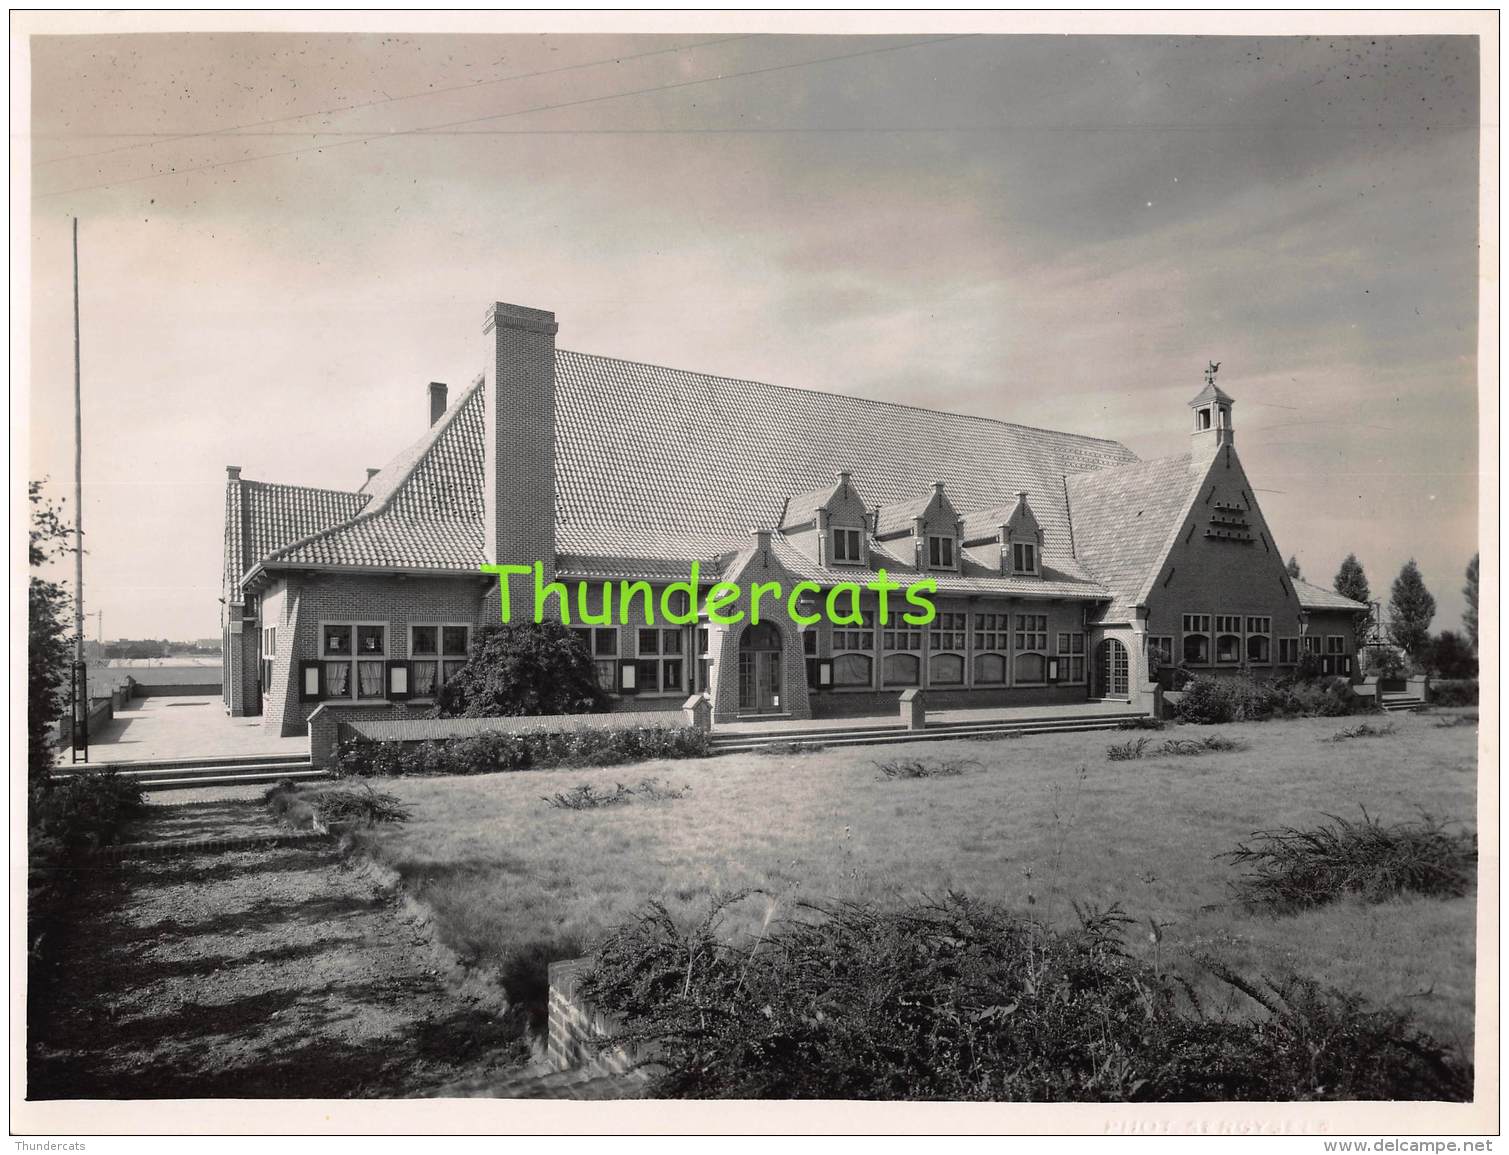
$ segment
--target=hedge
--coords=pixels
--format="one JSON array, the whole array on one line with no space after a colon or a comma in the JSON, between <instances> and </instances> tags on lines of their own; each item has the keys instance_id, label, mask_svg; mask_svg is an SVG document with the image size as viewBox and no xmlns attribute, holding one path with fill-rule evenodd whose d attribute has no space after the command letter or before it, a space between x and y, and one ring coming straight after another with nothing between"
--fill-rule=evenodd
<instances>
[{"instance_id":1,"label":"hedge","mask_svg":"<svg viewBox=\"0 0 1509 1155\"><path fill-rule=\"evenodd\" d=\"M1345 679L1331 678L1308 681L1284 681L1258 682L1248 678L1222 678L1198 677L1187 684L1175 713L1181 721L1200 724L1223 723L1290 717L1322 716L1327 717L1374 712L1377 707L1370 700L1356 696Z\"/></svg>"},{"instance_id":2,"label":"hedge","mask_svg":"<svg viewBox=\"0 0 1509 1155\"><path fill-rule=\"evenodd\" d=\"M331 769L339 776L460 775L568 767L608 766L647 760L704 757L712 752L710 735L697 728L675 726L654 726L566 731L510 733L497 730L466 738L418 742L349 738L340 743Z\"/></svg>"}]
</instances>

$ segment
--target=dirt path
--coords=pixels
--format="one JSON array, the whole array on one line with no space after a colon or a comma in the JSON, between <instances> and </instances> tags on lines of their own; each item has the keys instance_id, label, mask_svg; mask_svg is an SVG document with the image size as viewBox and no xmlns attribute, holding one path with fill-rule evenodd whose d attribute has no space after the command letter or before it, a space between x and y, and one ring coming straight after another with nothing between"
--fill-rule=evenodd
<instances>
[{"instance_id":1,"label":"dirt path","mask_svg":"<svg viewBox=\"0 0 1509 1155\"><path fill-rule=\"evenodd\" d=\"M138 861L82 871L69 928L46 955L55 962L47 972L34 967L29 1027L28 1098L331 1097L421 1095L459 1079L515 1071L530 1057L518 1015L500 1014L490 1001L458 995L441 981L443 963L424 931L402 915L399 897L372 868L322 844ZM184 839L275 830L258 802L235 800L154 807L132 840Z\"/></svg>"}]
</instances>

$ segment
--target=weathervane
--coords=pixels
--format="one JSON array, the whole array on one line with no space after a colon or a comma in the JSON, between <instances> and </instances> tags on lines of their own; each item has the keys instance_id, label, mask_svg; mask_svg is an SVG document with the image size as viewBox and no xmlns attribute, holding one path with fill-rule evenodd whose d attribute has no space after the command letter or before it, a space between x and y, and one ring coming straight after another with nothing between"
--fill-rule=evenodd
<instances>
[{"instance_id":1,"label":"weathervane","mask_svg":"<svg viewBox=\"0 0 1509 1155\"><path fill-rule=\"evenodd\" d=\"M1204 378L1207 385L1214 386L1216 375L1220 367L1220 362L1210 361L1204 373Z\"/></svg>"}]
</instances>

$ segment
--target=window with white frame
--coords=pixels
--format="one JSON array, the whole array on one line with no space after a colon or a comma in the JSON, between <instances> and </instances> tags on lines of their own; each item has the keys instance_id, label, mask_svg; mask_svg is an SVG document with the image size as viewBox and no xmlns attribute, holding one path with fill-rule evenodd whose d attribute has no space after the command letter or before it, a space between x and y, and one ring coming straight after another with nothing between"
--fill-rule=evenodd
<instances>
[{"instance_id":1,"label":"window with white frame","mask_svg":"<svg viewBox=\"0 0 1509 1155\"><path fill-rule=\"evenodd\" d=\"M1215 646L1217 663L1235 663L1240 661L1242 656L1242 619L1240 615L1216 615L1215 620L1216 641Z\"/></svg>"},{"instance_id":2,"label":"window with white frame","mask_svg":"<svg viewBox=\"0 0 1509 1155\"><path fill-rule=\"evenodd\" d=\"M1009 615L1002 613L975 613L974 618L974 644L976 652L974 662L974 680L977 685L1002 685L1007 681L1007 665L1009 650Z\"/></svg>"},{"instance_id":3,"label":"window with white frame","mask_svg":"<svg viewBox=\"0 0 1509 1155\"><path fill-rule=\"evenodd\" d=\"M684 668L682 630L677 628L642 628L637 631L636 687L641 694L666 693L678 693L684 690Z\"/></svg>"},{"instance_id":4,"label":"window with white frame","mask_svg":"<svg viewBox=\"0 0 1509 1155\"><path fill-rule=\"evenodd\" d=\"M833 682L836 687L868 687L872 684L875 637L875 612L870 610L863 610L860 624L834 624L832 628Z\"/></svg>"},{"instance_id":5,"label":"window with white frame","mask_svg":"<svg viewBox=\"0 0 1509 1155\"><path fill-rule=\"evenodd\" d=\"M1174 665L1174 640L1172 636L1166 635L1147 635L1147 652L1150 671Z\"/></svg>"},{"instance_id":6,"label":"window with white frame","mask_svg":"<svg viewBox=\"0 0 1509 1155\"><path fill-rule=\"evenodd\" d=\"M1299 659L1299 647L1300 639L1295 636L1286 636L1278 638L1278 660L1280 664L1292 665L1297 663Z\"/></svg>"},{"instance_id":7,"label":"window with white frame","mask_svg":"<svg viewBox=\"0 0 1509 1155\"><path fill-rule=\"evenodd\" d=\"M320 657L322 668L322 697L329 699L381 699L385 697L385 672L387 652L387 623L361 622L320 622Z\"/></svg>"},{"instance_id":8,"label":"window with white frame","mask_svg":"<svg viewBox=\"0 0 1509 1155\"><path fill-rule=\"evenodd\" d=\"M261 657L260 682L261 692L265 694L271 689L273 663L276 650L276 626L267 626L261 631L262 651Z\"/></svg>"},{"instance_id":9,"label":"window with white frame","mask_svg":"<svg viewBox=\"0 0 1509 1155\"><path fill-rule=\"evenodd\" d=\"M952 536L938 535L928 535L928 564L930 568L939 569L956 569L955 550L955 541Z\"/></svg>"},{"instance_id":10,"label":"window with white frame","mask_svg":"<svg viewBox=\"0 0 1509 1155\"><path fill-rule=\"evenodd\" d=\"M1085 634L1076 632L1059 632L1057 636L1057 652L1060 657L1059 679L1064 682L1081 683L1086 680L1085 651Z\"/></svg>"},{"instance_id":11,"label":"window with white frame","mask_svg":"<svg viewBox=\"0 0 1509 1155\"><path fill-rule=\"evenodd\" d=\"M440 688L465 665L470 650L470 627L465 624L434 623L430 624L411 624L410 631L409 653L413 670L412 695L417 698L431 698L437 695Z\"/></svg>"},{"instance_id":12,"label":"window with white frame","mask_svg":"<svg viewBox=\"0 0 1509 1155\"><path fill-rule=\"evenodd\" d=\"M929 627L929 680L932 685L962 685L964 681L964 654L967 642L967 614L960 612L939 612Z\"/></svg>"},{"instance_id":13,"label":"window with white frame","mask_svg":"<svg viewBox=\"0 0 1509 1155\"><path fill-rule=\"evenodd\" d=\"M1014 573L1023 574L1035 574L1038 570L1038 559L1036 542L1014 542L1012 546L1012 568Z\"/></svg>"},{"instance_id":14,"label":"window with white frame","mask_svg":"<svg viewBox=\"0 0 1509 1155\"><path fill-rule=\"evenodd\" d=\"M1249 663L1268 665L1271 661L1271 652L1272 622L1269 616L1247 616L1246 621L1246 658Z\"/></svg>"},{"instance_id":15,"label":"window with white frame","mask_svg":"<svg viewBox=\"0 0 1509 1155\"><path fill-rule=\"evenodd\" d=\"M588 654L592 657L596 682L601 689L616 694L618 687L618 630L612 627L598 628L581 627L572 631L581 641Z\"/></svg>"},{"instance_id":16,"label":"window with white frame","mask_svg":"<svg viewBox=\"0 0 1509 1155\"><path fill-rule=\"evenodd\" d=\"M1302 636L1301 641L1301 648L1303 653L1308 654L1314 654L1318 655L1321 651L1321 636L1307 634Z\"/></svg>"},{"instance_id":17,"label":"window with white frame","mask_svg":"<svg viewBox=\"0 0 1509 1155\"><path fill-rule=\"evenodd\" d=\"M883 637L882 684L886 686L910 687L921 685L921 657L923 633L922 629L907 627L899 617L894 619L882 632Z\"/></svg>"},{"instance_id":18,"label":"window with white frame","mask_svg":"<svg viewBox=\"0 0 1509 1155\"><path fill-rule=\"evenodd\" d=\"M1184 662L1191 664L1208 664L1211 659L1211 616L1204 614L1183 614L1181 627L1183 635L1182 652Z\"/></svg>"},{"instance_id":19,"label":"window with white frame","mask_svg":"<svg viewBox=\"0 0 1509 1155\"><path fill-rule=\"evenodd\" d=\"M1346 639L1344 635L1327 635L1325 639L1325 653L1329 656L1342 655L1346 654Z\"/></svg>"},{"instance_id":20,"label":"window with white frame","mask_svg":"<svg viewBox=\"0 0 1509 1155\"><path fill-rule=\"evenodd\" d=\"M1047 679L1048 619L1046 614L1017 614L1014 639L1013 684L1043 684Z\"/></svg>"},{"instance_id":21,"label":"window with white frame","mask_svg":"<svg viewBox=\"0 0 1509 1155\"><path fill-rule=\"evenodd\" d=\"M862 530L857 528L836 527L832 528L833 551L833 561L837 563L858 564L862 562Z\"/></svg>"}]
</instances>

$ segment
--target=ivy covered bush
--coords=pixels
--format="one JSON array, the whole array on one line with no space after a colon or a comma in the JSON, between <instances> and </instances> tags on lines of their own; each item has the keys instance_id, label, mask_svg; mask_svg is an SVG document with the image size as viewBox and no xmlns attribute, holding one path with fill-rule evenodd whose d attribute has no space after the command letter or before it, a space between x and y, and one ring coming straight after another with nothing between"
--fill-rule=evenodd
<instances>
[{"instance_id":1,"label":"ivy covered bush","mask_svg":"<svg viewBox=\"0 0 1509 1155\"><path fill-rule=\"evenodd\" d=\"M346 739L339 745L332 769L339 776L462 775L538 769L609 766L648 760L702 757L711 754L711 738L706 732L691 727L649 726L528 733L489 732L466 738L419 742L379 741L363 738Z\"/></svg>"},{"instance_id":2,"label":"ivy covered bush","mask_svg":"<svg viewBox=\"0 0 1509 1155\"><path fill-rule=\"evenodd\" d=\"M493 625L479 631L466 665L444 684L430 715L441 717L491 717L589 713L606 710L609 698L598 685L593 659L575 633L556 622Z\"/></svg>"}]
</instances>

